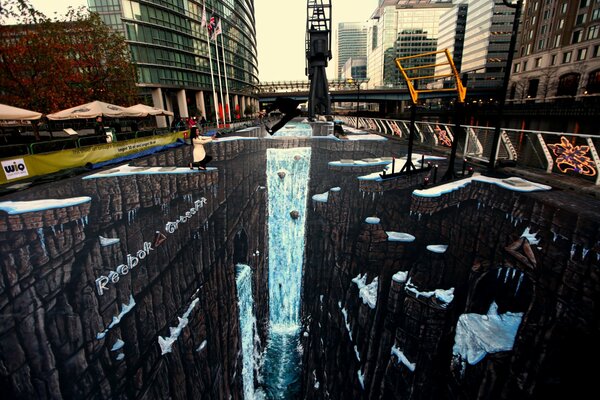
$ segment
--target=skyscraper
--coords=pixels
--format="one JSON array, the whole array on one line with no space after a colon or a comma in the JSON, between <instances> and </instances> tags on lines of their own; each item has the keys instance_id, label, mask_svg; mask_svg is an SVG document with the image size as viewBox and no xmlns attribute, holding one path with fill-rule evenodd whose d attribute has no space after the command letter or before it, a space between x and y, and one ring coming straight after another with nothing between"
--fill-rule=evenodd
<instances>
[{"instance_id":1,"label":"skyscraper","mask_svg":"<svg viewBox=\"0 0 600 400\"><path fill-rule=\"evenodd\" d=\"M461 72L468 75L467 87L474 89L496 90L501 88L506 65L515 12L513 8L507 7L502 0L464 0L460 3L468 3L468 9L464 41L464 46L461 63Z\"/></svg>"},{"instance_id":2,"label":"skyscraper","mask_svg":"<svg viewBox=\"0 0 600 400\"><path fill-rule=\"evenodd\" d=\"M372 17L369 29L367 50L368 56L368 75L370 79L369 87L403 87L405 84L394 62L395 58L435 51L437 47L439 24L440 17L452 7L452 2L448 0L382 0ZM420 63L435 63L435 55L427 59L421 59ZM421 74L432 75L434 70L423 70ZM428 84L423 81L421 85Z\"/></svg>"},{"instance_id":3,"label":"skyscraper","mask_svg":"<svg viewBox=\"0 0 600 400\"><path fill-rule=\"evenodd\" d=\"M600 93L600 2L596 0L533 0L526 2L521 19L521 28L517 50L513 64L508 96L509 101L515 102L528 101L542 102L569 99L584 99Z\"/></svg>"},{"instance_id":4,"label":"skyscraper","mask_svg":"<svg viewBox=\"0 0 600 400\"><path fill-rule=\"evenodd\" d=\"M349 59L357 60L362 59L366 59L367 53L367 31L368 31L366 23L360 22L343 22L338 24L337 39L337 66L336 75L342 78L344 66Z\"/></svg>"},{"instance_id":5,"label":"skyscraper","mask_svg":"<svg viewBox=\"0 0 600 400\"><path fill-rule=\"evenodd\" d=\"M250 95L258 80L255 21L253 0L208 0L204 2L193 0L167 0L159 2L142 2L131 0L116 1L112 0L88 0L90 10L99 13L106 24L125 35L138 76L137 81L143 101L171 110L181 117L202 114L210 120L215 118L215 104L212 93L211 60L216 90L222 94L224 100L219 96L220 120L227 117L224 104L230 104L232 118L243 113L247 107L256 107L257 103ZM210 41L210 53L207 41L209 33L201 24L203 6L206 7L207 19L215 17L214 23L221 22L222 32L215 41ZM217 64L217 51L220 60ZM230 95L227 101L227 90Z\"/></svg>"}]
</instances>

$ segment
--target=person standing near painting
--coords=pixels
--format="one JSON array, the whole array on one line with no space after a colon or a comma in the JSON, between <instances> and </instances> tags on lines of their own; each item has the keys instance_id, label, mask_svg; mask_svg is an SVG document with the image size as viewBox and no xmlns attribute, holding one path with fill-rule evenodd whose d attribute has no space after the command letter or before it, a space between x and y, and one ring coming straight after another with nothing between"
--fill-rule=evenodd
<instances>
[{"instance_id":1,"label":"person standing near painting","mask_svg":"<svg viewBox=\"0 0 600 400\"><path fill-rule=\"evenodd\" d=\"M193 162L189 164L190 169L196 167L200 170L206 170L206 165L212 160L211 156L207 154L204 148L204 144L211 142L213 139L213 137L216 132L208 132L204 135L200 135L197 126L195 126L190 129L190 138L193 145Z\"/></svg>"}]
</instances>

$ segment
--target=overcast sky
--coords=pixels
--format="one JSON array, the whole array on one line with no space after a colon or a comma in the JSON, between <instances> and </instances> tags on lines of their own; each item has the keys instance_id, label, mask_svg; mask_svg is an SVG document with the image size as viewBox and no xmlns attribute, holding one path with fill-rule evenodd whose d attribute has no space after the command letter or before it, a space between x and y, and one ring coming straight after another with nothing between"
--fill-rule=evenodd
<instances>
[{"instance_id":1,"label":"overcast sky","mask_svg":"<svg viewBox=\"0 0 600 400\"><path fill-rule=\"evenodd\" d=\"M259 78L262 82L288 80L302 80L307 79L304 73L305 69L305 34L307 10L306 11L307 0L254 0L256 13L259 71ZM355 22L366 21L375 9L377 4L377 0L331 0L332 10L333 28L337 29L337 22ZM68 7L87 6L87 0L30 0L31 4L38 10L50 17L56 12L60 15L64 15ZM328 78L333 78L333 68L328 68ZM330 60L331 67L335 60Z\"/></svg>"}]
</instances>

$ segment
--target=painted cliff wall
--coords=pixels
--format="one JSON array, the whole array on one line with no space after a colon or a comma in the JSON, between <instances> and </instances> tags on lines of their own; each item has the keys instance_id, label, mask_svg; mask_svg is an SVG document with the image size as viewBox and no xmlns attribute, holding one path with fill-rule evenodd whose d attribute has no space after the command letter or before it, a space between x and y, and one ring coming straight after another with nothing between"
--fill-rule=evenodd
<instances>
[{"instance_id":1,"label":"painted cliff wall","mask_svg":"<svg viewBox=\"0 0 600 400\"><path fill-rule=\"evenodd\" d=\"M583 365L582 358L598 356L598 300L600 292L600 218L598 201L558 191L523 193L486 182L475 182L436 197L415 197L412 190L421 189L423 179L368 182L356 180L366 172L353 168L338 168L334 174L323 174L314 193L329 189L326 199L313 200L313 213L309 215L304 291L303 380L304 398L427 399L452 398L462 399L541 398L576 395L593 386L593 373ZM503 186L520 185L516 180ZM480 333L487 328L491 336Z\"/></svg>"},{"instance_id":2,"label":"painted cliff wall","mask_svg":"<svg viewBox=\"0 0 600 400\"><path fill-rule=\"evenodd\" d=\"M225 143L212 148L218 169L209 172L173 173L175 166L185 166L191 157L189 146L154 155L137 162L136 173L112 177L111 170L103 171L93 179L78 178L26 190L1 200L26 201L60 199L88 196L89 200L82 204L10 215L0 211L0 242L2 270L0 277L0 307L2 318L0 327L0 387L6 398L149 398L242 398L242 370L234 264L242 262L252 266L259 332L264 337L268 311L265 258L266 253L264 147L255 141ZM151 166L162 166L162 173L146 174Z\"/></svg>"}]
</instances>

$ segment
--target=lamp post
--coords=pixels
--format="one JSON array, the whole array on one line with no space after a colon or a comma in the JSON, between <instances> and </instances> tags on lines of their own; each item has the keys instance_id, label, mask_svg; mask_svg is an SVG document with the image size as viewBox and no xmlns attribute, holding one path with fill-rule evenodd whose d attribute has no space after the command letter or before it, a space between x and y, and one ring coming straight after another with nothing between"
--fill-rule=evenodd
<instances>
[{"instance_id":1,"label":"lamp post","mask_svg":"<svg viewBox=\"0 0 600 400\"><path fill-rule=\"evenodd\" d=\"M523 4L523 0L519 0L515 3L511 3L507 0L502 0L505 6L515 9L515 12L510 41L503 81L502 92L500 93L498 109L498 118L494 133L491 152L489 159L489 170L493 170L495 167L501 132L500 124L502 121L506 96L508 88L509 81L516 44L520 16Z\"/></svg>"}]
</instances>

